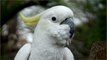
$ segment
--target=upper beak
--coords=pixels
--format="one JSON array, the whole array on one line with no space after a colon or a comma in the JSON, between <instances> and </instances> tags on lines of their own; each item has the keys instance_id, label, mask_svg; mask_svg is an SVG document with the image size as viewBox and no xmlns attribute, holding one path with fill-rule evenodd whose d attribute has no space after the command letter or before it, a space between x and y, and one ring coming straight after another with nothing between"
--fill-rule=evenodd
<instances>
[{"instance_id":1,"label":"upper beak","mask_svg":"<svg viewBox=\"0 0 107 60\"><path fill-rule=\"evenodd\" d=\"M74 33L75 27L74 26L74 22L72 20L74 19L70 18L65 19L62 23L61 21L61 24L65 24L69 25L70 29L70 37L71 39Z\"/></svg>"}]
</instances>

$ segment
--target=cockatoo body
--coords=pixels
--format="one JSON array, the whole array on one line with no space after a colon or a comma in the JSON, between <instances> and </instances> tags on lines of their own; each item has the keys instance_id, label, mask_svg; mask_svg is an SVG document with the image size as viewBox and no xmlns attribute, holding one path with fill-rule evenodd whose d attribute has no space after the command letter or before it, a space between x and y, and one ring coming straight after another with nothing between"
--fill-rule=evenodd
<instances>
[{"instance_id":1,"label":"cockatoo body","mask_svg":"<svg viewBox=\"0 0 107 60\"><path fill-rule=\"evenodd\" d=\"M26 59L31 60L74 60L74 58L72 52L66 47L66 43L67 45L71 40L72 36L73 38L74 28L74 24L72 20L73 16L73 12L67 7L63 6L56 6L54 7L53 7L39 14L34 17L28 18L26 18L22 15L20 15L24 21L27 25L31 26L36 25L36 27L34 31L33 40L33 41L30 45L29 43L22 47L19 51L15 58L15 60L28 60ZM31 22L29 22L25 19L31 19L31 21L29 20ZM36 22L34 21L35 19L36 21ZM33 21L33 25L32 24Z\"/></svg>"}]
</instances>

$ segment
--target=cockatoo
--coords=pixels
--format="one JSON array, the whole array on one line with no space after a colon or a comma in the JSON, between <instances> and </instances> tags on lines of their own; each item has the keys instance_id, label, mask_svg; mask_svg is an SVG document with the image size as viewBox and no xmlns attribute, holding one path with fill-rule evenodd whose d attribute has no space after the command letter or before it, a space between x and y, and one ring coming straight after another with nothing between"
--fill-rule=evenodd
<instances>
[{"instance_id":1,"label":"cockatoo","mask_svg":"<svg viewBox=\"0 0 107 60\"><path fill-rule=\"evenodd\" d=\"M73 14L72 10L65 6L55 6L53 7L48 9L35 16L31 17L26 17L22 14L20 12L20 16L25 23L26 25L31 26L36 26L35 31L34 29L33 41L32 43L28 43L23 46L18 52L14 59L15 60L74 60L74 58L73 54L70 50L70 49L67 48L66 45L67 44L70 42L72 37L73 37L74 33L74 27L73 18Z\"/></svg>"}]
</instances>

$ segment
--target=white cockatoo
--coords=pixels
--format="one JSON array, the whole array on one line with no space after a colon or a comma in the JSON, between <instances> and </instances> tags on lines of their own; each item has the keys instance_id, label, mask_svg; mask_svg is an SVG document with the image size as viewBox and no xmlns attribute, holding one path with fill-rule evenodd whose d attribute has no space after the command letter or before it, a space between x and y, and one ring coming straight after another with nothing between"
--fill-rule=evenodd
<instances>
[{"instance_id":1,"label":"white cockatoo","mask_svg":"<svg viewBox=\"0 0 107 60\"><path fill-rule=\"evenodd\" d=\"M26 17L22 14L20 12L20 16L25 23L26 25L31 26L36 26L34 32L33 38L33 42L32 43L28 43L23 46L19 51L15 57L15 59L13 60L74 60L73 54L70 50L70 49L67 48L66 45L67 44L72 40L71 38L73 37L74 31L73 15L73 14L72 10L65 6L55 6L51 8L50 8L35 16L31 17Z\"/></svg>"}]
</instances>

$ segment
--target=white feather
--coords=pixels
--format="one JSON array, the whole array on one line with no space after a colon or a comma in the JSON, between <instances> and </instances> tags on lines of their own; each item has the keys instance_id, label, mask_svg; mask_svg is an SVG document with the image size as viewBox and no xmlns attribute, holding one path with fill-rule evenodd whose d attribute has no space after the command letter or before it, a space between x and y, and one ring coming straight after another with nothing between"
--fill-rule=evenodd
<instances>
[{"instance_id":1,"label":"white feather","mask_svg":"<svg viewBox=\"0 0 107 60\"><path fill-rule=\"evenodd\" d=\"M64 44L66 44L66 40L70 40L68 39L70 27L69 26L65 24L61 25L60 23L66 19L66 18L73 17L73 12L68 8L64 6L57 6L53 7L47 10L41 14L41 16L40 20L37 25L34 31L32 46L32 48L30 44L28 44L21 48L15 58L15 60L27 60L29 54L30 52L30 57L29 60L74 60L72 52L66 47L64 47ZM53 17L56 17L57 19L57 21L53 22L51 18ZM30 51L30 49L31 50L31 54Z\"/></svg>"},{"instance_id":2,"label":"white feather","mask_svg":"<svg viewBox=\"0 0 107 60\"><path fill-rule=\"evenodd\" d=\"M72 17L73 15L72 11L68 8L63 6L58 6L51 8L45 11L40 20L38 23L38 24L35 29L34 34L34 39L32 44L31 53L29 60L74 60L73 55L67 47L64 47L64 43L65 44L67 39L69 35L68 33L70 29L68 25L62 24L64 25L60 25L60 22L67 18L68 17ZM55 16L57 18L58 22L53 22L51 19L52 16ZM61 12L58 12L59 11Z\"/></svg>"},{"instance_id":3,"label":"white feather","mask_svg":"<svg viewBox=\"0 0 107 60\"><path fill-rule=\"evenodd\" d=\"M31 45L32 44L28 43L24 45L18 52L14 59L15 60L27 60L31 50Z\"/></svg>"},{"instance_id":4,"label":"white feather","mask_svg":"<svg viewBox=\"0 0 107 60\"><path fill-rule=\"evenodd\" d=\"M67 48L65 48L66 53L65 56L65 60L74 60L74 58L72 52Z\"/></svg>"}]
</instances>

